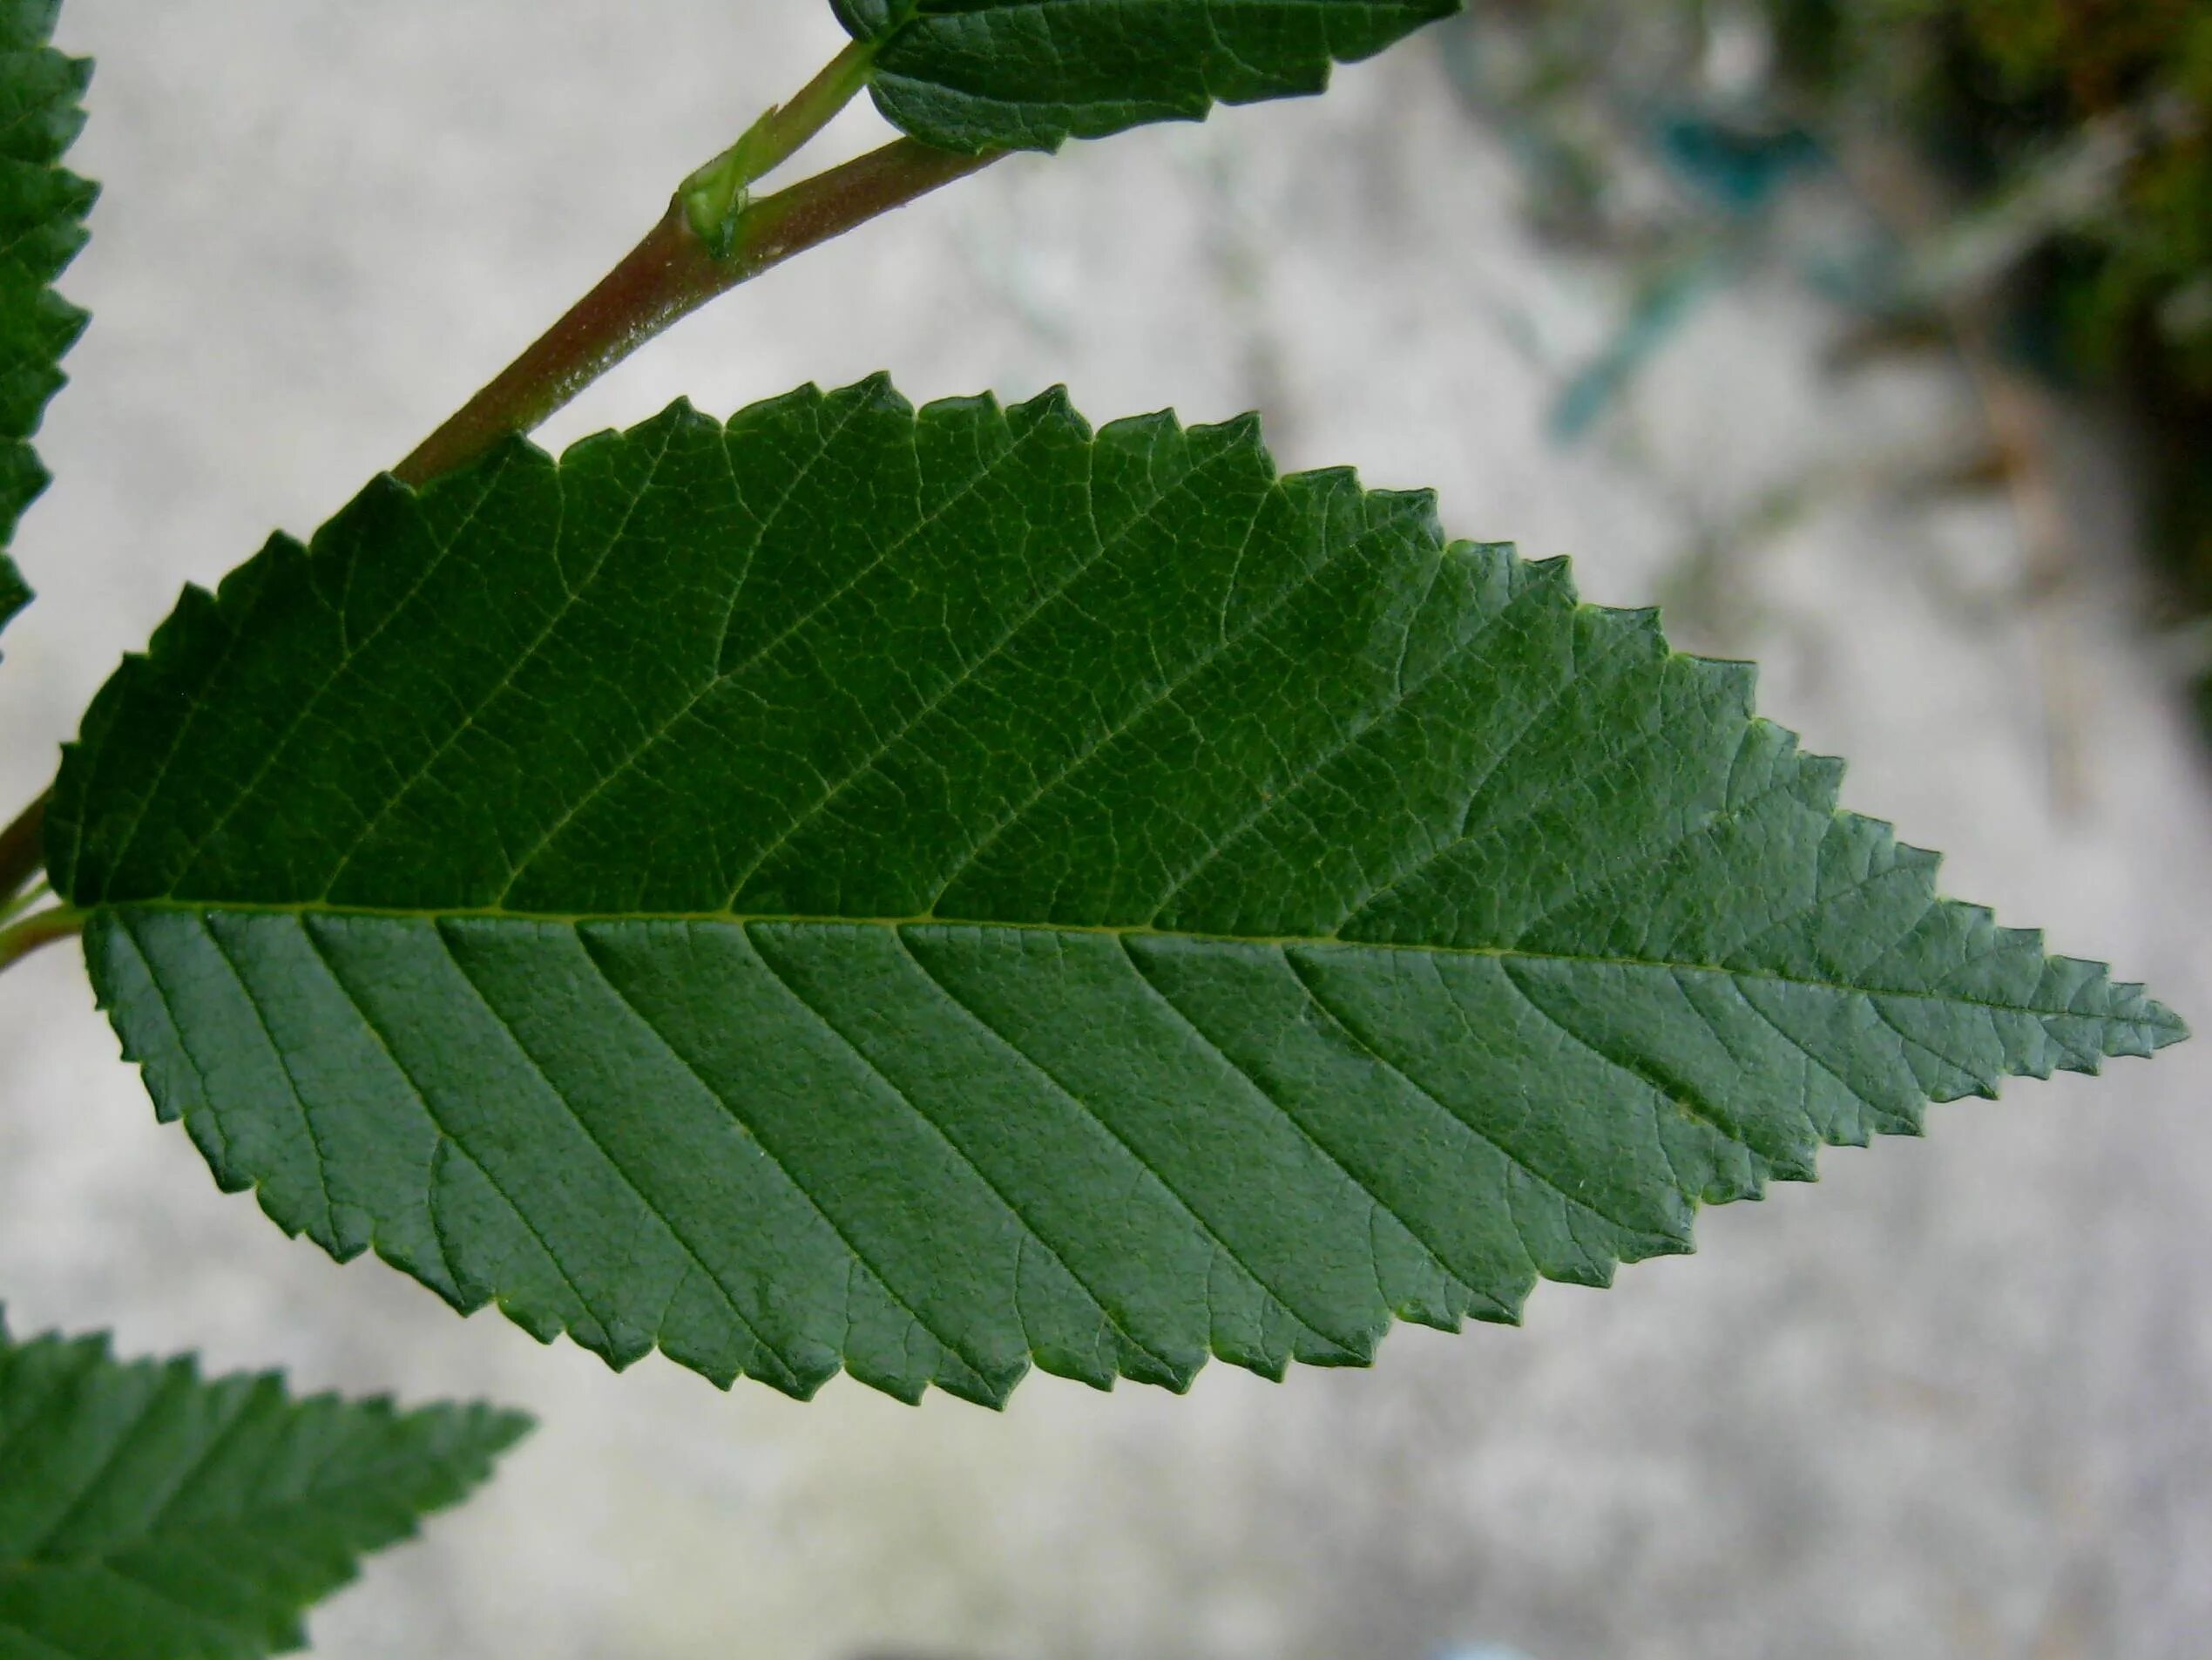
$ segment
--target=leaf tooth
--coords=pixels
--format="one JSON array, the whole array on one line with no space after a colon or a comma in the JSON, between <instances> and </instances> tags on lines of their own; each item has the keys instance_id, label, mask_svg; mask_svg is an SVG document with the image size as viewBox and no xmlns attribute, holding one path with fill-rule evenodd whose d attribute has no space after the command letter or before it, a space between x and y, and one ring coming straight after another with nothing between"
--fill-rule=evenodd
<instances>
[{"instance_id":1,"label":"leaf tooth","mask_svg":"<svg viewBox=\"0 0 2212 1660\"><path fill-rule=\"evenodd\" d=\"M1253 452L1270 479L1277 476L1275 459L1265 445L1263 417L1257 410L1240 412L1219 422L1194 423L1185 430L1194 444L1219 444L1225 449L1243 449ZM1143 418L1160 421L1174 429L1181 429L1180 418L1170 409ZM1340 470L1350 475L1350 468Z\"/></svg>"},{"instance_id":2,"label":"leaf tooth","mask_svg":"<svg viewBox=\"0 0 2212 1660\"><path fill-rule=\"evenodd\" d=\"M1568 606L1578 606L1581 603L1571 559L1564 554L1540 559L1522 560L1519 567L1522 579L1530 585L1548 590L1559 604Z\"/></svg>"},{"instance_id":3,"label":"leaf tooth","mask_svg":"<svg viewBox=\"0 0 2212 1660\"><path fill-rule=\"evenodd\" d=\"M1008 410L994 392L987 390L971 394L949 396L935 399L919 407L914 417L919 425L939 425L980 417L1002 423L1016 412L1042 422L1054 413L1049 393Z\"/></svg>"}]
</instances>

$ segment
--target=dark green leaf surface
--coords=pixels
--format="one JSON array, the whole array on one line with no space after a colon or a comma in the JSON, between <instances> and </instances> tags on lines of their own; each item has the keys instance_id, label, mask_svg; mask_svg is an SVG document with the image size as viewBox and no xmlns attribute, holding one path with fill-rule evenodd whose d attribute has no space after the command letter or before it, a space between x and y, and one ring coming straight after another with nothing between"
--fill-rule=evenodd
<instances>
[{"instance_id":1,"label":"dark green leaf surface","mask_svg":"<svg viewBox=\"0 0 2212 1660\"><path fill-rule=\"evenodd\" d=\"M57 165L85 122L80 102L91 74L90 64L68 58L48 46L60 0L0 0L0 629L31 596L7 552L23 513L49 480L30 444L48 402L65 380L57 365L85 327L86 315L54 294L51 286L85 244L84 220L97 193L95 187Z\"/></svg>"},{"instance_id":2,"label":"dark green leaf surface","mask_svg":"<svg viewBox=\"0 0 2212 1660\"><path fill-rule=\"evenodd\" d=\"M1278 478L1250 421L1188 431L1160 416L1090 430L1057 394L1011 410L971 400L914 411L880 380L827 396L808 389L714 424L686 407L552 460L521 444L422 496L380 481L304 548L281 538L210 597L197 592L99 696L63 769L48 844L57 889L88 910L95 981L166 1117L183 1117L224 1182L342 1257L373 1248L467 1310L494 1298L522 1324L626 1363L656 1345L718 1380L746 1373L803 1393L840 1366L903 1397L930 1384L994 1402L1033 1364L1103 1385L1119 1373L1180 1386L1212 1352L1257 1369L1365 1361L1390 1320L1512 1319L1539 1276L1603 1284L1616 1261L1688 1250L1694 1209L1812 1173L1817 1147L1918 1128L1924 1104L2175 1041L2182 1026L2138 990L1934 893L1935 859L1834 805L1840 769L1751 715L1752 671L1671 654L1651 616L1579 605L1564 566L1442 539L1428 496L1369 493L1343 471Z\"/></svg>"},{"instance_id":3,"label":"dark green leaf surface","mask_svg":"<svg viewBox=\"0 0 2212 1660\"><path fill-rule=\"evenodd\" d=\"M875 44L872 91L885 119L924 142L969 153L999 148L1055 150L1068 138L1099 138L1153 121L1203 119L1214 103L1243 104L1323 91L1332 65L1370 57L1424 24L1459 10L1462 0L832 0L840 17L855 38Z\"/></svg>"},{"instance_id":4,"label":"dark green leaf surface","mask_svg":"<svg viewBox=\"0 0 2212 1660\"><path fill-rule=\"evenodd\" d=\"M488 1475L493 1459L528 1432L527 1419L480 1406L440 1406L402 1415L386 1401L292 1400L274 1376L202 1381L193 1362L118 1364L103 1338L12 1344L0 1329L0 1660L246 1660L301 1647L303 1609L353 1578L360 1556L412 1535L421 1514L457 1502Z\"/></svg>"}]
</instances>

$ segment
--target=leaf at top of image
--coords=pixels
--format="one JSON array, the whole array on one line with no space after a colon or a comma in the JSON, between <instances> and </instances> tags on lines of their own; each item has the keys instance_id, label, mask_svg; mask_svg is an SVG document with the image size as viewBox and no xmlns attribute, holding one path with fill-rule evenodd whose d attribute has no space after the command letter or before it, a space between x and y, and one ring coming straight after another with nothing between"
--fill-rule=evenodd
<instances>
[{"instance_id":1,"label":"leaf at top of image","mask_svg":"<svg viewBox=\"0 0 2212 1660\"><path fill-rule=\"evenodd\" d=\"M830 394L808 388L716 423L684 406L553 458L522 442L420 493L380 479L305 545L280 536L211 596L197 590L98 696L65 760L47 834L55 888L86 911L93 981L165 1119L182 1119L220 1181L342 1259L373 1249L465 1311L492 1302L544 1339L564 1332L620 1366L657 1348L720 1383L745 1374L804 1396L841 1368L906 1399L930 1386L997 1404L1032 1365L1104 1386L1120 1375L1183 1388L1210 1354L1275 1376L1292 1362L1365 1364L1391 1322L1513 1321L1539 1278L1607 1284L1617 1263L1689 1250L1695 1209L1813 1176L1817 1148L1919 1130L1925 1105L2175 1043L2185 1028L2139 989L1937 893L1935 858L1836 804L1841 769L1752 713L1753 670L1670 651L1653 615L1580 604L1564 565L1444 539L1428 494L1367 491L1348 471L1279 477L1251 419L1188 430L1165 414L1091 429L1057 392L1009 410L980 397L913 409L881 378Z\"/></svg>"},{"instance_id":2,"label":"leaf at top of image","mask_svg":"<svg viewBox=\"0 0 2212 1660\"><path fill-rule=\"evenodd\" d=\"M855 38L873 46L871 85L878 108L896 126L926 143L972 154L991 149L1056 150L1069 138L1098 138L1157 121L1203 119L1214 103L1244 104L1323 91L1332 65L1370 58L1424 24L1459 11L1463 0L832 0L840 20Z\"/></svg>"},{"instance_id":3,"label":"leaf at top of image","mask_svg":"<svg viewBox=\"0 0 2212 1660\"><path fill-rule=\"evenodd\" d=\"M24 512L50 481L30 444L51 397L65 382L57 364L83 332L87 315L54 293L52 286L85 243L85 222L98 188L57 165L84 125L82 98L91 77L91 64L55 51L50 44L60 0L0 0L0 630L32 595L7 551Z\"/></svg>"},{"instance_id":4,"label":"leaf at top of image","mask_svg":"<svg viewBox=\"0 0 2212 1660\"><path fill-rule=\"evenodd\" d=\"M13 1342L0 1325L0 1654L27 1660L58 1656L115 1660L254 1660L303 1646L303 1610L355 1577L359 1557L414 1535L420 1516L461 1501L531 1426L526 1418L479 1406L440 1406L402 1414L385 1400L294 1399L275 1376L202 1379L193 1359L123 1364L112 1358L105 1338Z\"/></svg>"}]
</instances>

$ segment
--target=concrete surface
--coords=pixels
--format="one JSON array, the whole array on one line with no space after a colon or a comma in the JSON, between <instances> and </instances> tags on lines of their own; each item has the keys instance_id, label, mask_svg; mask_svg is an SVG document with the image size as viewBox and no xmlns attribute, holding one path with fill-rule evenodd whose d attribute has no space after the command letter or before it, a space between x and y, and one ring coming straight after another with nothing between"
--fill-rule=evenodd
<instances>
[{"instance_id":1,"label":"concrete surface","mask_svg":"<svg viewBox=\"0 0 2212 1660\"><path fill-rule=\"evenodd\" d=\"M305 1387L488 1395L537 1411L545 1426L481 1501L384 1559L314 1622L325 1657L934 1657L984 1660L1425 1660L1457 1645L1508 1644L1536 1660L2195 1656L2212 1626L2212 1044L1939 1112L1931 1140L1829 1155L1824 1183L1708 1216L1701 1256L1627 1270L1614 1291L1539 1291L1526 1331L1394 1335L1372 1373L1300 1372L1280 1388L1216 1367L1188 1399L1032 1380L1003 1419L942 1399L910 1411L843 1381L803 1408L749 1385L727 1398L658 1359L619 1379L572 1346L544 1351L492 1313L465 1322L387 1269L335 1266L213 1188L183 1135L155 1127L67 952L0 984L0 1288L16 1330L113 1328L127 1353L200 1347L216 1368L284 1366ZM1356 462L1375 484L1437 484L1456 531L1576 555L1586 593L1618 603L1679 594L1678 639L1765 661L1764 708L1855 765L1846 799L1949 853L1947 885L2153 983L2202 1028L2212 1015L2212 790L2168 674L2137 634L2127 497L2108 445L2079 434L2064 447L2074 577L2040 608L2018 604L2019 537L2001 502L1901 508L1877 482L1885 458L1970 444L1972 397L1941 363L1834 381L1818 365L1837 321L1776 277L1707 312L1588 445L1561 452L1543 430L1548 400L1620 299L1610 278L1530 242L1502 154L1459 114L1428 47L1343 74L1337 94L1013 163L781 272L654 346L557 423L551 441L645 417L680 391L718 414L812 377L829 385L888 366L913 397L1066 383L1097 419L1172 403L1195 420L1260 405L1288 465ZM86 698L192 579L211 581L277 525L306 532L426 430L628 246L675 181L835 49L826 7L780 0L70 1L64 41L103 59L80 164L108 189L69 291L97 313L44 447L60 479L18 547L43 601L10 632L0 684L0 793L27 798ZM1715 566L1715 532L1809 471L1844 479L1771 544ZM847 151L871 140L864 112L831 135Z\"/></svg>"}]
</instances>

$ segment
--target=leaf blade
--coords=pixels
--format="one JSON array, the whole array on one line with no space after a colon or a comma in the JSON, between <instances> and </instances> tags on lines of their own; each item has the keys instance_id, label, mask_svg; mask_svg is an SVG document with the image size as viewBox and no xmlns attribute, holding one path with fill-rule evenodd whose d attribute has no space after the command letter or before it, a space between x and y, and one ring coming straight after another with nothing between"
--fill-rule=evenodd
<instances>
[{"instance_id":1,"label":"leaf blade","mask_svg":"<svg viewBox=\"0 0 2212 1660\"><path fill-rule=\"evenodd\" d=\"M1391 1319L1512 1318L1538 1277L1606 1284L1615 1262L1688 1250L1694 1209L1810 1175L1818 1147L1917 1128L1925 1103L2178 1040L2180 1022L2132 988L1935 893L1933 860L1835 804L1839 771L1752 714L1749 670L1672 654L1650 616L1581 606L1562 567L1443 539L1426 496L1369 494L1344 472L1278 478L1250 423L1188 430L1157 416L1091 431L1057 395L1007 411L975 399L913 411L882 382L774 400L720 426L683 409L553 461L522 446L422 497L380 483L306 547L283 540L176 616L97 701L57 791L57 886L89 911L94 979L166 1116L184 1118L224 1181L342 1257L374 1248L465 1310L494 1298L541 1337L565 1331L621 1365L659 1346L720 1381L748 1374L805 1395L841 1366L906 1399L931 1384L995 1403L1032 1364L1101 1385L1121 1374L1181 1387L1210 1353L1260 1369L1363 1361Z\"/></svg>"},{"instance_id":2,"label":"leaf blade","mask_svg":"<svg viewBox=\"0 0 2212 1660\"><path fill-rule=\"evenodd\" d=\"M0 1330L0 1447L9 1453L0 1486L0 1630L24 1639L32 1651L179 1660L246 1660L302 1646L301 1611L354 1577L358 1556L412 1535L419 1515L458 1502L529 1428L528 1419L483 1407L438 1406L400 1415L386 1401L292 1400L274 1376L202 1380L191 1359L123 1364L111 1358L105 1338L13 1342Z\"/></svg>"},{"instance_id":3,"label":"leaf blade","mask_svg":"<svg viewBox=\"0 0 2212 1660\"><path fill-rule=\"evenodd\" d=\"M870 90L883 117L923 142L968 153L1005 148L1056 150L1069 138L1100 138L1153 121L1204 119L1215 103L1235 105L1322 91L1333 65L1370 58L1424 24L1458 11L1462 0L833 0L840 20L856 40L874 45Z\"/></svg>"}]
</instances>

